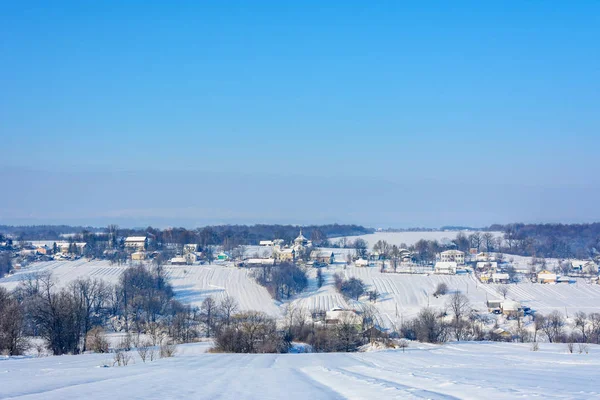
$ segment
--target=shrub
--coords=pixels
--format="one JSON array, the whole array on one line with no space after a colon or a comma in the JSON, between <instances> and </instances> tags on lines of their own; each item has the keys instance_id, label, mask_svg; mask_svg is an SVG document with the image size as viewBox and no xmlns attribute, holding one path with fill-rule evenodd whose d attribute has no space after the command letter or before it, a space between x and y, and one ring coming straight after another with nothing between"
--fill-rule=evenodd
<instances>
[{"instance_id":1,"label":"shrub","mask_svg":"<svg viewBox=\"0 0 600 400\"><path fill-rule=\"evenodd\" d=\"M436 290L433 295L437 297L438 296L446 295L448 292L448 288L447 284L442 282L437 285Z\"/></svg>"},{"instance_id":2,"label":"shrub","mask_svg":"<svg viewBox=\"0 0 600 400\"><path fill-rule=\"evenodd\" d=\"M87 339L87 345L88 349L96 353L109 353L109 343L104 332L104 330L100 327L96 327L88 332Z\"/></svg>"}]
</instances>

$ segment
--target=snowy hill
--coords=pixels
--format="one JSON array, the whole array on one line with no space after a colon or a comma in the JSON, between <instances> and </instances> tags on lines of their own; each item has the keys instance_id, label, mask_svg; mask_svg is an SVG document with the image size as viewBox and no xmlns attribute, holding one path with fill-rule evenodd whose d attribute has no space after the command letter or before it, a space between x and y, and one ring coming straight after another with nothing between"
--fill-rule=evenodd
<instances>
[{"instance_id":1,"label":"snowy hill","mask_svg":"<svg viewBox=\"0 0 600 400\"><path fill-rule=\"evenodd\" d=\"M413 344L403 354L401 350L364 353L256 355L246 354L206 354L208 344L181 345L177 357L142 363L139 359L125 367L113 367L109 355L88 354L84 355L23 359L0 359L0 399L54 400L107 399L166 399L183 398L206 399L399 399L508 399L536 397L542 399L587 399L600 397L596 382L597 371L600 366L600 347L591 345L590 354L567 354L563 345L543 344L538 352L531 352L528 345L500 343L464 343L438 346Z\"/></svg>"},{"instance_id":2,"label":"snowy hill","mask_svg":"<svg viewBox=\"0 0 600 400\"><path fill-rule=\"evenodd\" d=\"M325 311L337 307L357 308L361 305L344 298L333 287L333 274L337 272L346 277L356 277L362 279L371 289L376 288L381 297L374 305L379 311L382 325L388 326L403 319L414 317L420 309L428 305L441 309L447 300L447 296L437 298L433 296L437 285L442 282L447 284L450 291L458 290L467 295L473 308L484 311L486 299L502 299L497 285L479 283L469 275L446 276L442 275L418 275L382 273L375 267L364 268L349 266L335 265L322 269L325 282L321 288L316 287L316 269L309 270L309 287L290 301L309 310L319 309ZM278 303L270 297L266 289L255 282L249 269L220 265L195 265L191 266L165 266L178 298L185 303L199 305L206 297L211 296L218 300L227 295L234 297L242 310L262 311L276 317L281 316L286 303ZM577 311L600 312L600 285L592 285L579 278L576 284L545 285L528 283L510 284L507 298L518 301L531 308L545 314L555 310L572 314ZM33 272L50 271L59 285L66 285L76 278L85 277L100 278L114 284L127 266L110 265L109 261L56 261L36 263L14 275L0 279L0 285L12 290L26 274Z\"/></svg>"}]
</instances>

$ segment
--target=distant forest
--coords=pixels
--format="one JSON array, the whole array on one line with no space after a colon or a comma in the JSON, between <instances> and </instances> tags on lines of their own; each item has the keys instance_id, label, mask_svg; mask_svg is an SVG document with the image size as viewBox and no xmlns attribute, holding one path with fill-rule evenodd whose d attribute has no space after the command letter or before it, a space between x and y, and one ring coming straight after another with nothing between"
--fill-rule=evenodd
<instances>
[{"instance_id":1,"label":"distant forest","mask_svg":"<svg viewBox=\"0 0 600 400\"><path fill-rule=\"evenodd\" d=\"M157 229L152 227L129 229L111 225L105 228L60 225L12 226L0 225L0 233L12 237L16 240L67 240L60 235L76 234L73 239L89 239L90 234L99 233L117 232L118 236L143 235L150 234L156 241L164 243L197 243L203 246L228 244L235 245L253 245L258 244L260 240L282 239L287 242L291 241L298 236L300 229L307 238L320 242L332 237L361 235L375 232L374 230L357 225L344 225L336 224L303 226L289 225L274 225L261 224L252 226L244 225L228 225L208 226L196 229L176 228Z\"/></svg>"},{"instance_id":2,"label":"distant forest","mask_svg":"<svg viewBox=\"0 0 600 400\"><path fill-rule=\"evenodd\" d=\"M600 256L600 223L578 224L527 224L518 223L505 225L496 224L491 226L486 230L503 232L504 246L507 253L530 256L562 258L587 258Z\"/></svg>"}]
</instances>

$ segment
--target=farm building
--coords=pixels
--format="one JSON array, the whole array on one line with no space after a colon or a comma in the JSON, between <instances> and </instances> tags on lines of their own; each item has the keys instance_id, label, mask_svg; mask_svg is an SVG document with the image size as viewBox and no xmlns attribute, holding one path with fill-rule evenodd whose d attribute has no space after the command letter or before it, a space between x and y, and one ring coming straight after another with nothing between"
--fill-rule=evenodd
<instances>
[{"instance_id":1,"label":"farm building","mask_svg":"<svg viewBox=\"0 0 600 400\"><path fill-rule=\"evenodd\" d=\"M455 262L446 262L440 261L435 264L434 271L435 274L453 275L456 274L457 268L457 263Z\"/></svg>"},{"instance_id":2,"label":"farm building","mask_svg":"<svg viewBox=\"0 0 600 400\"><path fill-rule=\"evenodd\" d=\"M492 282L495 283L509 283L510 281L510 277L508 273L493 273L492 276Z\"/></svg>"},{"instance_id":3,"label":"farm building","mask_svg":"<svg viewBox=\"0 0 600 400\"><path fill-rule=\"evenodd\" d=\"M557 274L547 270L543 270L537 273L537 281L540 283L556 283L557 279Z\"/></svg>"}]
</instances>

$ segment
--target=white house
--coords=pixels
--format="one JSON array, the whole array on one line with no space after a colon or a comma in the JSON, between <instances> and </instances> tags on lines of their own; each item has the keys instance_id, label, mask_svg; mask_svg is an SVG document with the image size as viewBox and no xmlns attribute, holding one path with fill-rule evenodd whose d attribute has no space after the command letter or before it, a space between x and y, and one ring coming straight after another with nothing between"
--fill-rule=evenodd
<instances>
[{"instance_id":1,"label":"white house","mask_svg":"<svg viewBox=\"0 0 600 400\"><path fill-rule=\"evenodd\" d=\"M183 255L187 262L187 264L193 264L196 262L201 258L202 254L201 252L189 252Z\"/></svg>"},{"instance_id":2,"label":"white house","mask_svg":"<svg viewBox=\"0 0 600 400\"><path fill-rule=\"evenodd\" d=\"M259 244L261 246L273 246L274 244L274 242L270 240L262 240L264 241L260 241Z\"/></svg>"},{"instance_id":3,"label":"white house","mask_svg":"<svg viewBox=\"0 0 600 400\"><path fill-rule=\"evenodd\" d=\"M356 267L368 267L369 265L369 261L365 259L361 258L358 258L354 263Z\"/></svg>"},{"instance_id":4,"label":"white house","mask_svg":"<svg viewBox=\"0 0 600 400\"><path fill-rule=\"evenodd\" d=\"M458 265L464 265L465 261L465 253L459 250L448 250L441 253L440 254L440 261L443 262L454 262Z\"/></svg>"},{"instance_id":5,"label":"white house","mask_svg":"<svg viewBox=\"0 0 600 400\"><path fill-rule=\"evenodd\" d=\"M436 262L434 269L434 273L437 274L453 275L456 274L457 268L457 262L439 261L441 262Z\"/></svg>"},{"instance_id":6,"label":"white house","mask_svg":"<svg viewBox=\"0 0 600 400\"><path fill-rule=\"evenodd\" d=\"M478 263L477 261L476 268L479 270L497 270L497 262L481 261L479 261Z\"/></svg>"},{"instance_id":7,"label":"white house","mask_svg":"<svg viewBox=\"0 0 600 400\"><path fill-rule=\"evenodd\" d=\"M510 279L510 277L508 273L493 273L492 276L492 281L495 283L509 283Z\"/></svg>"},{"instance_id":8,"label":"white house","mask_svg":"<svg viewBox=\"0 0 600 400\"><path fill-rule=\"evenodd\" d=\"M502 313L506 315L517 314L522 312L522 307L520 303L516 301L507 300L502 302L501 307Z\"/></svg>"},{"instance_id":9,"label":"white house","mask_svg":"<svg viewBox=\"0 0 600 400\"><path fill-rule=\"evenodd\" d=\"M125 248L128 249L136 251L143 251L145 248L147 244L147 237L145 236L130 236L125 239Z\"/></svg>"}]
</instances>

